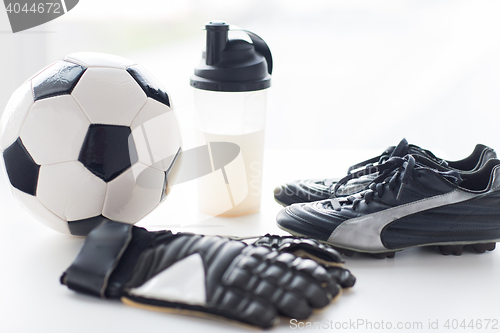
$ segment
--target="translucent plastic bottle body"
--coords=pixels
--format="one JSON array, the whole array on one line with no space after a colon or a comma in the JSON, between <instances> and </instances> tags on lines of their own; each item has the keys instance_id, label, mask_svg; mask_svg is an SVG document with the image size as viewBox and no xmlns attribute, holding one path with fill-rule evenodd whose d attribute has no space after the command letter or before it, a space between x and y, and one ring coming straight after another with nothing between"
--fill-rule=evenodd
<instances>
[{"instance_id":1,"label":"translucent plastic bottle body","mask_svg":"<svg viewBox=\"0 0 500 333\"><path fill-rule=\"evenodd\" d=\"M240 216L256 212L260 210L264 142L265 132L265 118L267 94L267 90L262 90L246 92L218 92L194 89L197 120L197 134L200 144L214 142L229 142L237 144L240 148L240 152L237 157L225 166L198 180L198 206L200 211L207 214L217 216Z\"/></svg>"}]
</instances>

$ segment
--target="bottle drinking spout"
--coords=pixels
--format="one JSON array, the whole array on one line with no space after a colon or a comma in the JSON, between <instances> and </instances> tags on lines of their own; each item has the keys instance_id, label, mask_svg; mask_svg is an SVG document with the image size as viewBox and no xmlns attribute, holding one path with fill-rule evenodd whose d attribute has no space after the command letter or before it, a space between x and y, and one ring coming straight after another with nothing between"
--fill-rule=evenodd
<instances>
[{"instance_id":1,"label":"bottle drinking spout","mask_svg":"<svg viewBox=\"0 0 500 333\"><path fill-rule=\"evenodd\" d=\"M212 21L205 25L205 28L207 32L206 45L206 65L215 65L219 62L221 53L224 49L228 40L229 25L224 22L220 21Z\"/></svg>"}]
</instances>

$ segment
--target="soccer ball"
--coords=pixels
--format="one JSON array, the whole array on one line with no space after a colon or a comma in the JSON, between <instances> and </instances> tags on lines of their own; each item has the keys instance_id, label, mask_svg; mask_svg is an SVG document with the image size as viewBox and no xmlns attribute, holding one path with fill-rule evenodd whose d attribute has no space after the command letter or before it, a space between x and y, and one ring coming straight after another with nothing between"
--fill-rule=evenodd
<instances>
[{"instance_id":1,"label":"soccer ball","mask_svg":"<svg viewBox=\"0 0 500 333\"><path fill-rule=\"evenodd\" d=\"M181 151L181 141L176 115L169 96L154 77L142 67L127 59L111 55L95 53L75 53L55 62L32 77L13 93L0 120L0 148L4 160L6 173L14 196L25 209L46 225L60 232L76 235L86 235L105 218L126 223L135 223L149 213L165 198L168 191L168 178Z\"/></svg>"}]
</instances>

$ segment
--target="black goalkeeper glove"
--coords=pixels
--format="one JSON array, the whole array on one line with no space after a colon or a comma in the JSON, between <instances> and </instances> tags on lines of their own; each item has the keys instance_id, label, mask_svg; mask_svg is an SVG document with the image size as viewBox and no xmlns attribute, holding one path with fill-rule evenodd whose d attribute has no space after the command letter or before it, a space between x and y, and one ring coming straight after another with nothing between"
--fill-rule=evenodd
<instances>
[{"instance_id":1,"label":"black goalkeeper glove","mask_svg":"<svg viewBox=\"0 0 500 333\"><path fill-rule=\"evenodd\" d=\"M307 242L306 248L317 255L328 253L332 255L332 263L339 264L341 258L327 247L322 248L319 243L277 236L264 236L251 245L231 238L166 232L149 232L142 228L107 220L89 234L81 251L73 263L61 277L61 282L71 289L107 298L117 298L128 304L146 308L209 314L265 328L271 327L281 315L301 320L311 316L312 309L324 307L341 292L342 281L347 280L354 282L354 277L346 270L333 266L329 268L312 260L301 258L283 249L290 249L293 245L283 245L290 242L301 248ZM341 270L351 278L339 278L339 274L329 271L332 267Z\"/></svg>"}]
</instances>

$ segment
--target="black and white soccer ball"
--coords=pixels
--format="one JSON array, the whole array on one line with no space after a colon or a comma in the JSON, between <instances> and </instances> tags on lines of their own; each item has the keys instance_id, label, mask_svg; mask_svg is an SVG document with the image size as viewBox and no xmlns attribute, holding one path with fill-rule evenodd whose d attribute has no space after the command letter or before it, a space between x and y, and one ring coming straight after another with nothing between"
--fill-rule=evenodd
<instances>
[{"instance_id":1,"label":"black and white soccer ball","mask_svg":"<svg viewBox=\"0 0 500 333\"><path fill-rule=\"evenodd\" d=\"M168 190L168 179L181 151L181 141L176 115L169 96L154 77L142 67L127 59L111 55L95 53L77 53L69 55L47 67L32 77L13 93L0 120L0 145L7 175L14 196L25 209L46 225L60 232L76 235L85 235L105 218L134 224L155 208L165 197Z\"/></svg>"}]
</instances>

